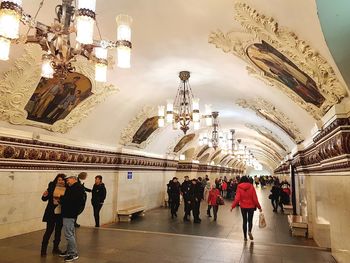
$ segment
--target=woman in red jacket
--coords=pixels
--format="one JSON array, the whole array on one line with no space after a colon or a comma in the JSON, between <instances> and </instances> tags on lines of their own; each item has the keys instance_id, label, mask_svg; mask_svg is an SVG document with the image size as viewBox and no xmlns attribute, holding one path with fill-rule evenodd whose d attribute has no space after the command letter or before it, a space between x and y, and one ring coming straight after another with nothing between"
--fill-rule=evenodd
<instances>
[{"instance_id":1,"label":"woman in red jacket","mask_svg":"<svg viewBox=\"0 0 350 263\"><path fill-rule=\"evenodd\" d=\"M257 198L256 192L253 186L249 181L248 176L243 176L241 179L236 192L235 200L233 201L231 211L239 204L240 205L243 221L243 226L244 240L247 241L247 223L248 225L248 233L250 240L253 240L253 236L251 232L253 224L252 222L254 213L257 207L261 213L262 211L261 207Z\"/></svg>"},{"instance_id":2,"label":"woman in red jacket","mask_svg":"<svg viewBox=\"0 0 350 263\"><path fill-rule=\"evenodd\" d=\"M217 199L219 195L220 197L220 191L216 188L215 184L214 184L209 192L208 199L208 205L213 208L214 220L215 221L217 220L217 216L218 208ZM209 217L210 215L210 209L209 211Z\"/></svg>"}]
</instances>

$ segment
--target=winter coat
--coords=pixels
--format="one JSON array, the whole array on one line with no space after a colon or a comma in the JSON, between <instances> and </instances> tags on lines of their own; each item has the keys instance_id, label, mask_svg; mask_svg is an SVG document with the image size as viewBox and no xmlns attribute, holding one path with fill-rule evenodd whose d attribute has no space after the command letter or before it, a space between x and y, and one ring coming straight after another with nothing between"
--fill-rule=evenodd
<instances>
[{"instance_id":1,"label":"winter coat","mask_svg":"<svg viewBox=\"0 0 350 263\"><path fill-rule=\"evenodd\" d=\"M50 182L48 185L47 192L48 190L48 194L46 197L44 196L41 197L42 201L46 201L48 202L44 213L42 221L44 222L48 222L53 221L56 219L54 218L61 215L55 215L54 211L57 206L57 205L54 204L53 199L53 194L56 186L54 182Z\"/></svg>"},{"instance_id":2,"label":"winter coat","mask_svg":"<svg viewBox=\"0 0 350 263\"><path fill-rule=\"evenodd\" d=\"M222 186L222 191L226 191L227 189L227 183L224 181L223 181L222 185L221 188Z\"/></svg>"},{"instance_id":3,"label":"winter coat","mask_svg":"<svg viewBox=\"0 0 350 263\"><path fill-rule=\"evenodd\" d=\"M91 202L94 207L94 205L103 204L104 201L106 197L106 189L104 183L102 183L98 185L94 184L92 191L92 197Z\"/></svg>"},{"instance_id":4,"label":"winter coat","mask_svg":"<svg viewBox=\"0 0 350 263\"><path fill-rule=\"evenodd\" d=\"M191 183L192 185L191 181L184 181L181 186L181 190L184 200L190 200L190 193Z\"/></svg>"},{"instance_id":5,"label":"winter coat","mask_svg":"<svg viewBox=\"0 0 350 263\"><path fill-rule=\"evenodd\" d=\"M190 201L193 203L194 202L200 202L203 198L203 193L201 184L192 184L191 182L191 186L189 192Z\"/></svg>"},{"instance_id":6,"label":"winter coat","mask_svg":"<svg viewBox=\"0 0 350 263\"><path fill-rule=\"evenodd\" d=\"M65 192L64 196L61 197L60 202L62 206L62 217L65 218L76 218L79 214L81 211L82 213L81 208L84 204L85 200L84 199L85 191L83 186L78 182L77 182L72 185L73 186L68 186Z\"/></svg>"},{"instance_id":7,"label":"winter coat","mask_svg":"<svg viewBox=\"0 0 350 263\"><path fill-rule=\"evenodd\" d=\"M259 207L257 208L261 209L261 207L258 200L255 189L254 189L253 185L247 182L246 182L238 184L235 199L232 204L232 208L234 208L239 204L241 208L254 208Z\"/></svg>"},{"instance_id":8,"label":"winter coat","mask_svg":"<svg viewBox=\"0 0 350 263\"><path fill-rule=\"evenodd\" d=\"M281 190L279 187L274 185L273 187L272 185L271 193L272 197L271 199L275 200L279 199Z\"/></svg>"},{"instance_id":9,"label":"winter coat","mask_svg":"<svg viewBox=\"0 0 350 263\"><path fill-rule=\"evenodd\" d=\"M216 206L218 205L217 202L217 197L220 196L220 191L218 189L214 188L209 191L208 202L208 204L212 206Z\"/></svg>"},{"instance_id":10,"label":"winter coat","mask_svg":"<svg viewBox=\"0 0 350 263\"><path fill-rule=\"evenodd\" d=\"M174 201L179 201L180 199L180 189L181 187L179 182L176 182L170 181L168 185L168 189L167 191L170 199Z\"/></svg>"}]
</instances>

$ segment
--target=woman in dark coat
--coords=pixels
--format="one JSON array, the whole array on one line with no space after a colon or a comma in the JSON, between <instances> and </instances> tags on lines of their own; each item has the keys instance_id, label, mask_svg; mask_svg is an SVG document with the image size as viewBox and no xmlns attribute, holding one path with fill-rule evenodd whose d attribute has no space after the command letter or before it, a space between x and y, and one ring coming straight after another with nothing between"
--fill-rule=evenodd
<instances>
[{"instance_id":1,"label":"woman in dark coat","mask_svg":"<svg viewBox=\"0 0 350 263\"><path fill-rule=\"evenodd\" d=\"M48 202L42 221L47 223L45 232L43 237L41 249L41 256L46 256L47 252L47 248L49 240L54 230L55 230L55 237L53 242L54 244L52 252L54 254L60 254L59 245L61 238L61 232L63 224L63 220L61 214L61 207L59 201L60 196L64 195L65 189L65 174L58 174L53 181L49 183L48 188L42 195L42 201L46 201Z\"/></svg>"}]
</instances>

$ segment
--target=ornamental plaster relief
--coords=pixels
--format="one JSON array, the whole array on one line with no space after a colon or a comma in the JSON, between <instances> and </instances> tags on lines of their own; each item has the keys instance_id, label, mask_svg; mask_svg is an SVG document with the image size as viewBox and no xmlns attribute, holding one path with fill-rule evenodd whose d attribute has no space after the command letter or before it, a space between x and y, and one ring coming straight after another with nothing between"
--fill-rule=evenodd
<instances>
[{"instance_id":1,"label":"ornamental plaster relief","mask_svg":"<svg viewBox=\"0 0 350 263\"><path fill-rule=\"evenodd\" d=\"M137 114L128 124L126 128L124 128L122 132L120 137L119 144L129 147L134 147L142 149L145 149L161 131L158 127L154 132L147 138L148 139L140 144L132 143L133 139L133 137L137 131L144 122L146 120L155 116L157 116L157 109L155 106L145 105Z\"/></svg>"},{"instance_id":2,"label":"ornamental plaster relief","mask_svg":"<svg viewBox=\"0 0 350 263\"><path fill-rule=\"evenodd\" d=\"M330 64L316 51L289 29L280 27L277 21L270 17L260 14L246 4L237 2L235 5L235 19L240 23L243 28L241 32L232 31L225 33L219 30L212 32L209 36L209 43L214 44L217 48L221 48L224 52L233 54L248 63L247 69L249 74L260 79L269 86L274 87L279 89L289 96L290 99L305 110L317 120L320 120L323 115L334 105L338 103L347 95L345 87L341 84ZM264 44L278 52L287 62L283 66L296 74L307 80L307 87L312 80L316 87L312 86L315 92L321 100L317 103L311 103L305 99L300 92L300 86L294 90L271 76L277 73L269 74L254 63L248 53L248 49L256 45L264 45ZM310 92L307 89L306 93ZM295 75L289 74L293 77Z\"/></svg>"},{"instance_id":3,"label":"ornamental plaster relief","mask_svg":"<svg viewBox=\"0 0 350 263\"><path fill-rule=\"evenodd\" d=\"M296 144L300 143L304 140L299 129L296 127L295 123L288 118L284 113L279 110L271 103L261 98L257 98L249 100L241 99L236 101L236 104L243 108L247 108L252 110L259 116L271 122L278 127L292 139Z\"/></svg>"},{"instance_id":4,"label":"ornamental plaster relief","mask_svg":"<svg viewBox=\"0 0 350 263\"><path fill-rule=\"evenodd\" d=\"M112 93L119 91L114 85L97 83L94 79L94 66L81 57L78 57L77 61L73 64L77 72L87 77L91 82L92 87L91 91L93 94L80 103L63 119L56 121L53 125L26 119L28 114L24 108L37 86L41 78L41 61L42 51L39 45L27 44L24 48L24 54L16 60L14 66L1 75L0 92L0 120L6 121L15 125L29 125L49 130L55 132L66 133L90 113L97 105L103 101Z\"/></svg>"}]
</instances>

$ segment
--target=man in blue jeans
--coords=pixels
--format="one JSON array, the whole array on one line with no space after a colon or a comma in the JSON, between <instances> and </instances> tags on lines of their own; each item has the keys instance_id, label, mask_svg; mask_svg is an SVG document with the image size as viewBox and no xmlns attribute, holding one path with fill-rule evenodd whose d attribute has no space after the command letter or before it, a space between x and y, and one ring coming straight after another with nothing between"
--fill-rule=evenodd
<instances>
[{"instance_id":1,"label":"man in blue jeans","mask_svg":"<svg viewBox=\"0 0 350 263\"><path fill-rule=\"evenodd\" d=\"M65 237L67 241L67 250L59 256L64 257L65 262L69 262L75 260L79 258L77 248L75 237L75 226L74 228L75 219L81 211L81 207L84 206L84 189L81 184L77 182L77 177L73 175L70 175L66 177L67 186L68 185L64 195L61 197L60 201L62 208L63 225L64 233Z\"/></svg>"}]
</instances>

